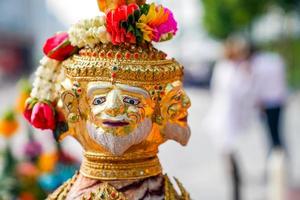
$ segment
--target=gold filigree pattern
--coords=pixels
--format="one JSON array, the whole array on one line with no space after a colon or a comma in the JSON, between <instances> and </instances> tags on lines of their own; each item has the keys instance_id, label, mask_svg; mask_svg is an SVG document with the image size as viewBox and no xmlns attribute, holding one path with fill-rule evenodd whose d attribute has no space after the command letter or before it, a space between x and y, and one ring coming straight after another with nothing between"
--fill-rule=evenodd
<instances>
[{"instance_id":1,"label":"gold filigree pattern","mask_svg":"<svg viewBox=\"0 0 300 200\"><path fill-rule=\"evenodd\" d=\"M63 67L65 68L66 74L71 80L85 81L112 81L118 83L130 84L136 86L164 84L178 80L181 80L183 75L183 67L175 59L166 59L166 54L157 50L149 45L144 48L133 45L127 46L122 46L118 48L108 45L102 44L93 49L89 48L82 49L79 54L74 56L63 62Z\"/></svg>"},{"instance_id":2,"label":"gold filigree pattern","mask_svg":"<svg viewBox=\"0 0 300 200\"><path fill-rule=\"evenodd\" d=\"M90 193L89 195L82 197L82 200L128 200L123 193L119 192L113 187L107 183L104 184L104 185L100 187L95 191Z\"/></svg>"},{"instance_id":3,"label":"gold filigree pattern","mask_svg":"<svg viewBox=\"0 0 300 200\"><path fill-rule=\"evenodd\" d=\"M127 157L121 156L122 157L116 156L109 156L85 153L83 161L81 167L80 171L84 176L95 179L102 180L124 180L145 178L157 175L162 173L162 169L159 160L155 154L152 157L151 153L149 154L139 155L137 154L127 155Z\"/></svg>"},{"instance_id":4,"label":"gold filigree pattern","mask_svg":"<svg viewBox=\"0 0 300 200\"><path fill-rule=\"evenodd\" d=\"M165 184L164 182L165 196L165 200L191 200L191 199L188 192L187 192L183 186L179 181L178 179L174 178L177 184L179 189L180 189L181 194L179 195L175 189L168 176L166 175L164 176Z\"/></svg>"},{"instance_id":5,"label":"gold filigree pattern","mask_svg":"<svg viewBox=\"0 0 300 200\"><path fill-rule=\"evenodd\" d=\"M71 188L77 179L77 178L79 174L77 171L74 176L70 179L68 180L62 185L54 192L48 196L46 200L64 200L66 199L69 192Z\"/></svg>"}]
</instances>

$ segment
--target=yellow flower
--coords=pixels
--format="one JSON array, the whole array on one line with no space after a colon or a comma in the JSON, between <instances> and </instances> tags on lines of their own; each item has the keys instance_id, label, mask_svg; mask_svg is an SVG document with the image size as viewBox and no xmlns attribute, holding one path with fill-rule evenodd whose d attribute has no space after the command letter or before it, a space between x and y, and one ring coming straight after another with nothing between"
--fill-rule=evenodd
<instances>
[{"instance_id":1,"label":"yellow flower","mask_svg":"<svg viewBox=\"0 0 300 200\"><path fill-rule=\"evenodd\" d=\"M148 25L144 23L138 23L137 26L143 33L143 36L144 40L150 42L153 36L153 29Z\"/></svg>"},{"instance_id":2,"label":"yellow flower","mask_svg":"<svg viewBox=\"0 0 300 200\"><path fill-rule=\"evenodd\" d=\"M154 5L156 4L152 3L149 8L147 15L145 15L143 14L140 18L137 24L137 28L139 28L143 33L143 37L147 42L151 41L154 36L154 27L156 27L164 23L168 20L169 14L169 13L164 11L166 10L161 6L156 6Z\"/></svg>"},{"instance_id":3,"label":"yellow flower","mask_svg":"<svg viewBox=\"0 0 300 200\"><path fill-rule=\"evenodd\" d=\"M26 92L21 92L21 93L17 100L16 105L16 111L19 113L23 113L25 109L26 100L30 97L30 93Z\"/></svg>"}]
</instances>

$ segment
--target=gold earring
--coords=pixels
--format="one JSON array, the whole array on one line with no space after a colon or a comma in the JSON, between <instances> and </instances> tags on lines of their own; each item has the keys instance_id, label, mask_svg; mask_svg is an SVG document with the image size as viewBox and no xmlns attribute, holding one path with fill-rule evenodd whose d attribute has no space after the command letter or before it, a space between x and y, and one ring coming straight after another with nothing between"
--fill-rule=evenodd
<instances>
[{"instance_id":1,"label":"gold earring","mask_svg":"<svg viewBox=\"0 0 300 200\"><path fill-rule=\"evenodd\" d=\"M79 115L75 113L70 113L68 116L68 122L73 123L75 123L79 121Z\"/></svg>"}]
</instances>

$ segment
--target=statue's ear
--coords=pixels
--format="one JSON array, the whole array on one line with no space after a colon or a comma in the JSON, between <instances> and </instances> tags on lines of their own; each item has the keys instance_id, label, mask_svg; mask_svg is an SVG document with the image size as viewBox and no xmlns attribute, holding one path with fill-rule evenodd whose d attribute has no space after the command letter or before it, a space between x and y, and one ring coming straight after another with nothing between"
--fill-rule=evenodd
<instances>
[{"instance_id":1,"label":"statue's ear","mask_svg":"<svg viewBox=\"0 0 300 200\"><path fill-rule=\"evenodd\" d=\"M71 91L67 90L68 91L64 91L61 95L61 99L63 106L64 113L66 118L69 123L74 123L78 121L79 121L80 117L79 104L78 99L74 93L75 92Z\"/></svg>"},{"instance_id":2,"label":"statue's ear","mask_svg":"<svg viewBox=\"0 0 300 200\"><path fill-rule=\"evenodd\" d=\"M57 115L58 119L59 119L56 125L56 129L54 131L54 136L57 141L59 141L63 140L66 136L71 135L72 135L72 132L70 128L72 128L72 124L73 124L79 121L80 117L80 115L78 107L78 100L72 91L66 90L61 95L56 108L58 114Z\"/></svg>"}]
</instances>

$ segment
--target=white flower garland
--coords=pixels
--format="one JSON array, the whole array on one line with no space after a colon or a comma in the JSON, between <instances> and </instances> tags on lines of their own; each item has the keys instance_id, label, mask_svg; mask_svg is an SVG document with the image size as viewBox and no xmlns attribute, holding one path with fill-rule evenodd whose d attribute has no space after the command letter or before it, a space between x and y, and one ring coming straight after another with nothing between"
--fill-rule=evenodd
<instances>
[{"instance_id":1,"label":"white flower garland","mask_svg":"<svg viewBox=\"0 0 300 200\"><path fill-rule=\"evenodd\" d=\"M110 35L109 34L106 30L105 21L106 23L105 16L97 16L97 17L80 21L76 24L71 27L68 32L70 41L72 45L81 48L85 46L88 46L92 48L97 44L100 43L107 43L111 41Z\"/></svg>"},{"instance_id":2,"label":"white flower garland","mask_svg":"<svg viewBox=\"0 0 300 200\"><path fill-rule=\"evenodd\" d=\"M33 83L33 88L31 92L31 96L32 98L36 98L40 100L47 100L52 102L55 101L58 96L58 94L61 89L61 83L65 78L64 72L62 68L60 66L61 62L49 58L45 56L41 59L40 64L41 64L38 68L35 74L35 79Z\"/></svg>"}]
</instances>

